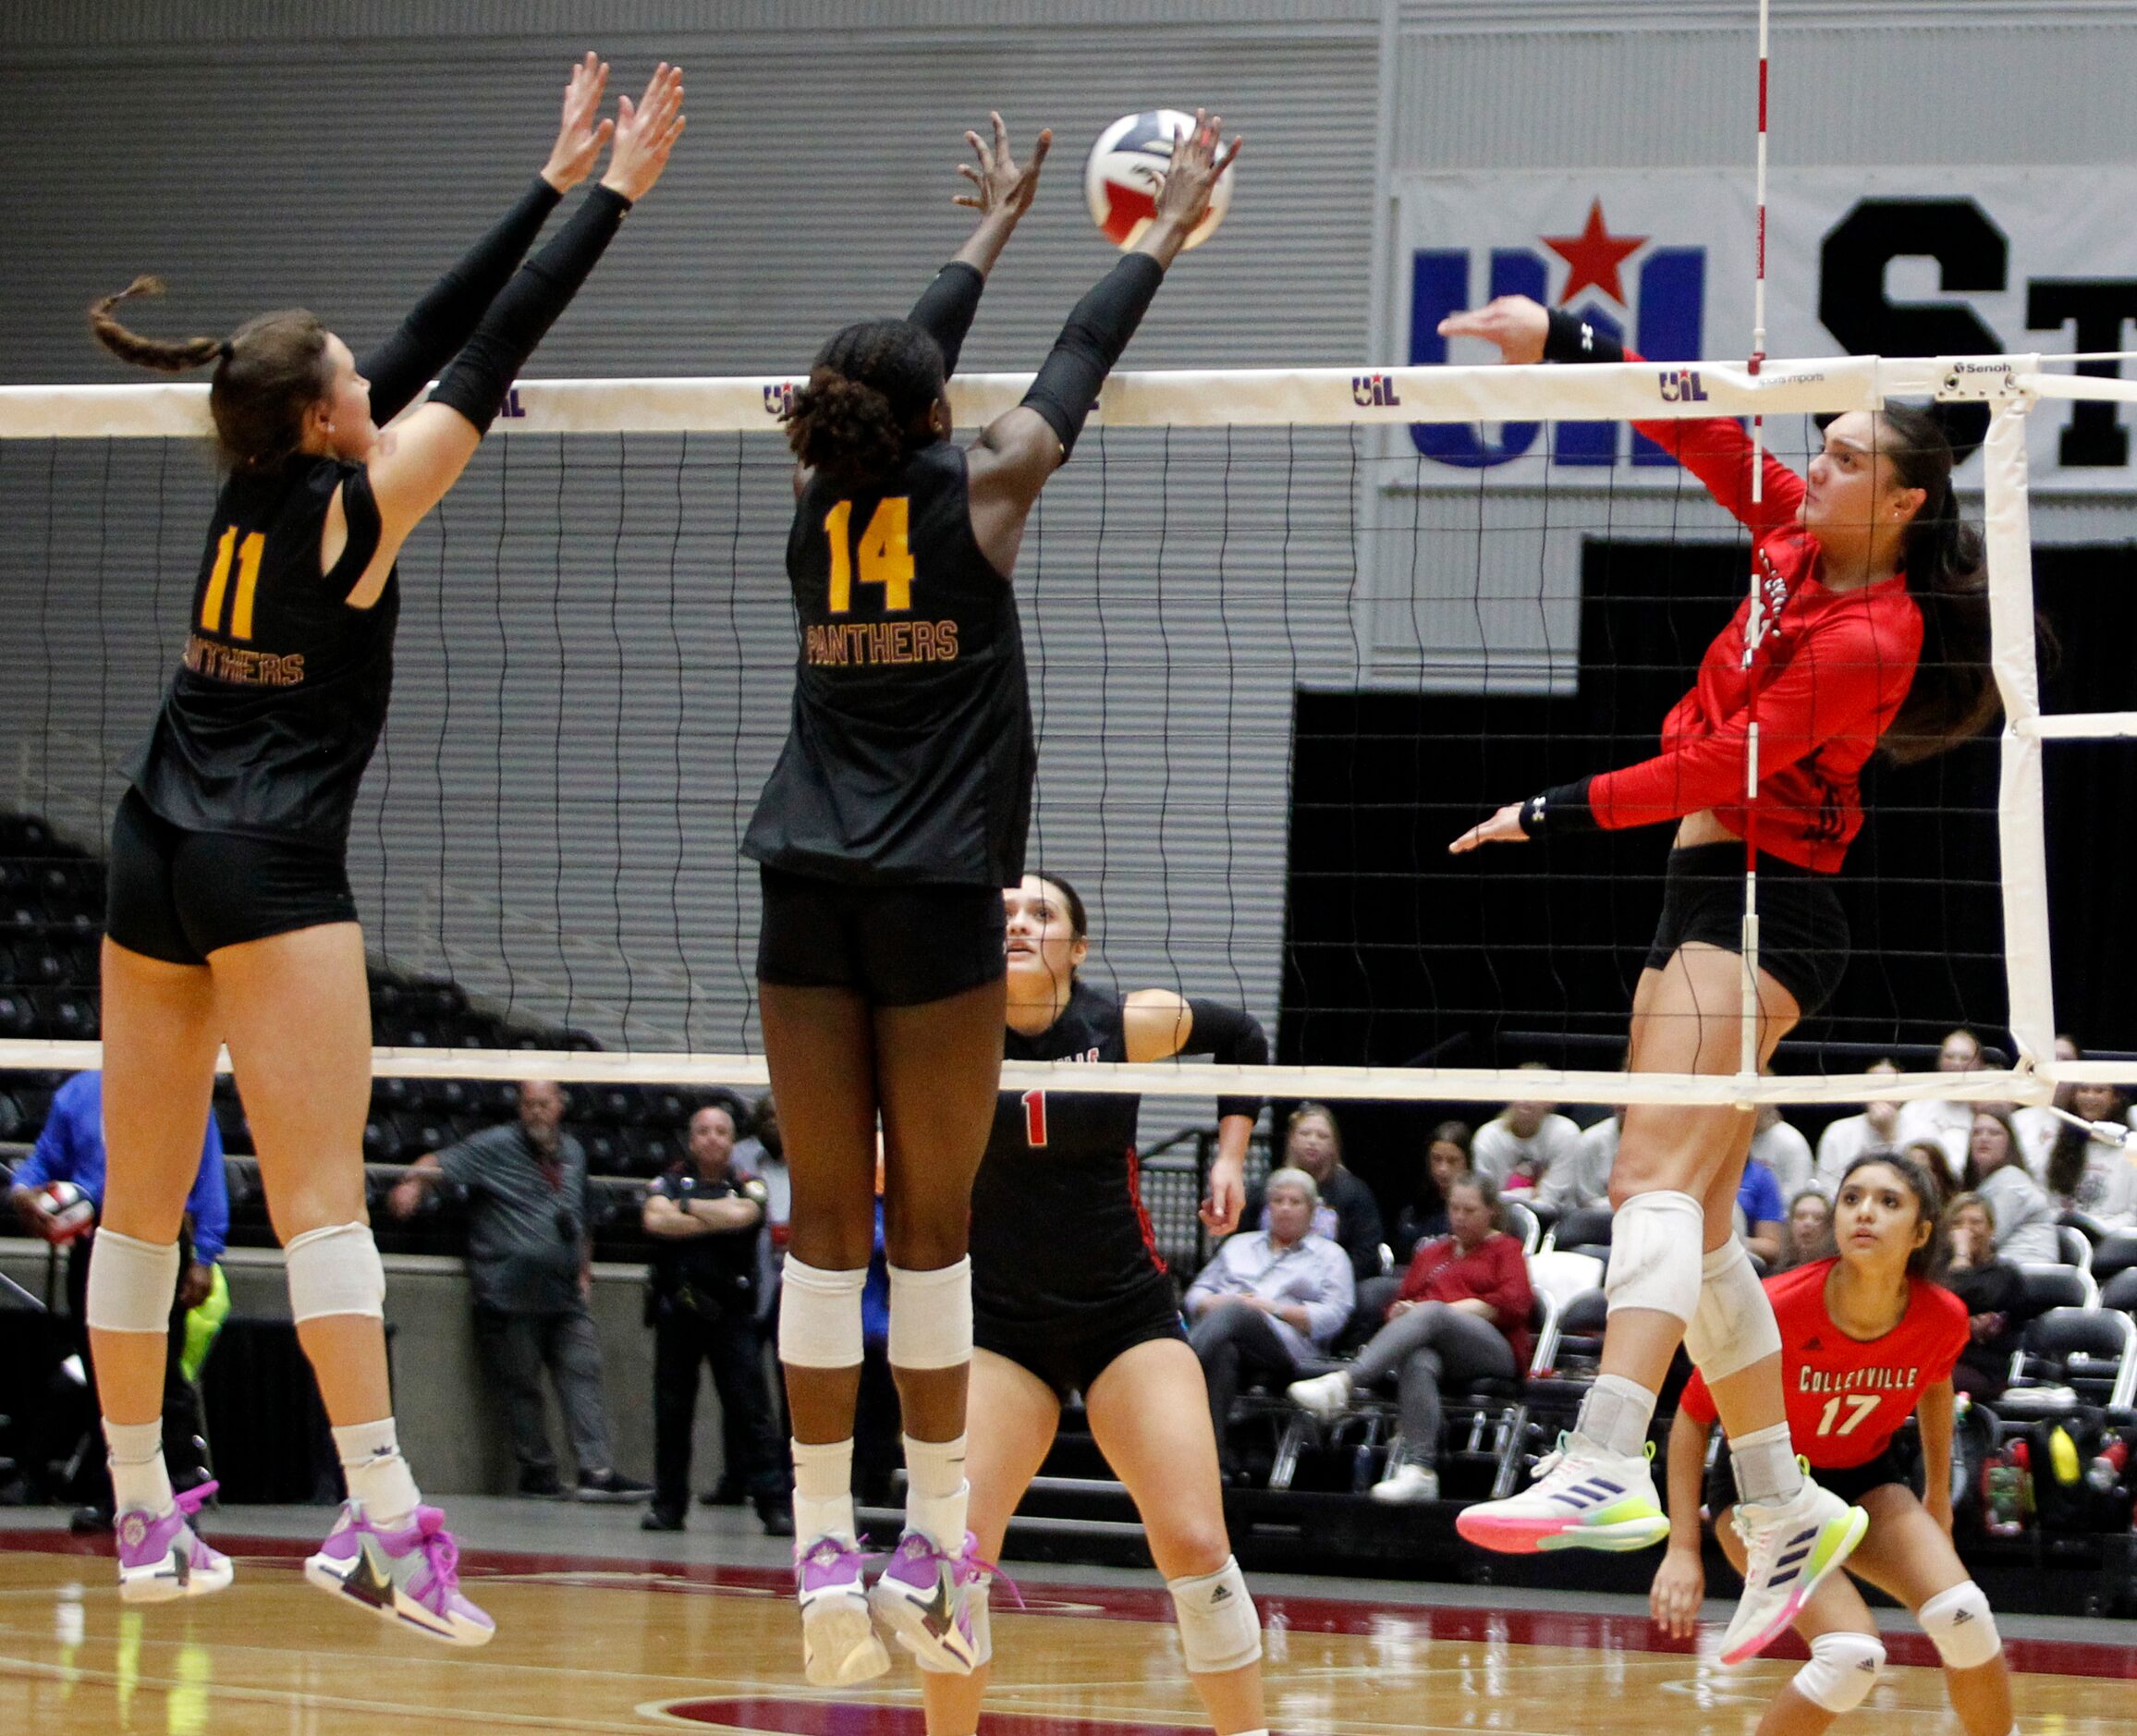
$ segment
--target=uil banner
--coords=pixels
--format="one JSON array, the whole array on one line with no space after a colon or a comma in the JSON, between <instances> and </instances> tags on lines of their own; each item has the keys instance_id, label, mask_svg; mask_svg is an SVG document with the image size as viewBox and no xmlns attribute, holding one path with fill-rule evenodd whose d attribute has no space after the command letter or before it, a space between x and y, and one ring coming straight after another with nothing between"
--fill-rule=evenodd
<instances>
[{"instance_id":1,"label":"uil banner","mask_svg":"<svg viewBox=\"0 0 2137 1736\"><path fill-rule=\"evenodd\" d=\"M1766 354L1777 357L2102 351L2122 348L2137 312L2137 226L2104 219L2137 195L2137 170L2127 167L1777 169L1769 192ZM1571 311L1655 361L1741 360L1751 351L1754 214L1749 172L1612 169L1401 177L1394 291L1396 359L1419 366L1493 360L1484 346L1439 338L1439 320L1496 295L1520 294ZM1476 487L1483 469L1496 482L1623 487L1668 478L1668 458L1623 423L1517 423L1411 428L1426 486ZM2036 495L2137 493L2127 406L2050 403L2033 413L2030 455ZM1977 438L1986 413L1960 411L1957 434ZM2084 371L2113 376L2121 364L2103 360ZM1970 458L1960 481L1979 477L1979 459Z\"/></svg>"}]
</instances>

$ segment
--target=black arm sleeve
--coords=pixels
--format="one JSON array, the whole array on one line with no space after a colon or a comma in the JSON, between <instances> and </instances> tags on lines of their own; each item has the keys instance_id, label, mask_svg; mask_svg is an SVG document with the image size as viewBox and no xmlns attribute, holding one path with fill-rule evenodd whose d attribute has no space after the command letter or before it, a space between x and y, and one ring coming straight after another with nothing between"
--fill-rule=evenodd
<instances>
[{"instance_id":1,"label":"black arm sleeve","mask_svg":"<svg viewBox=\"0 0 2137 1736\"><path fill-rule=\"evenodd\" d=\"M1532 838L1546 833L1557 835L1597 829L1589 801L1590 779L1585 778L1547 789L1523 802L1519 821L1524 835Z\"/></svg>"},{"instance_id":2,"label":"black arm sleeve","mask_svg":"<svg viewBox=\"0 0 2137 1736\"><path fill-rule=\"evenodd\" d=\"M1548 310L1548 328L1543 359L1554 362L1621 362L1627 359L1622 345L1563 309Z\"/></svg>"},{"instance_id":3,"label":"black arm sleeve","mask_svg":"<svg viewBox=\"0 0 2137 1736\"><path fill-rule=\"evenodd\" d=\"M1270 1054L1264 1028L1249 1013L1212 1000L1189 999L1191 1031L1183 1053L1208 1054L1219 1063L1247 1066L1266 1065ZM1259 1096L1226 1096L1218 1098L1218 1117L1242 1115L1258 1120L1266 1100Z\"/></svg>"},{"instance_id":4,"label":"black arm sleeve","mask_svg":"<svg viewBox=\"0 0 2137 1736\"><path fill-rule=\"evenodd\" d=\"M1122 259L1076 306L1023 401L1055 428L1067 458L1093 406L1100 385L1125 348L1164 277L1164 268L1146 253L1131 252Z\"/></svg>"},{"instance_id":5,"label":"black arm sleeve","mask_svg":"<svg viewBox=\"0 0 2137 1736\"><path fill-rule=\"evenodd\" d=\"M398 414L467 341L490 303L507 282L562 196L539 176L510 212L426 293L397 330L360 363L360 372L370 380L372 420L381 426Z\"/></svg>"},{"instance_id":6,"label":"black arm sleeve","mask_svg":"<svg viewBox=\"0 0 2137 1736\"><path fill-rule=\"evenodd\" d=\"M519 370L586 279L630 209L630 201L606 188L596 187L567 225L497 295L476 329L443 376L432 400L453 407L486 434Z\"/></svg>"},{"instance_id":7,"label":"black arm sleeve","mask_svg":"<svg viewBox=\"0 0 2137 1736\"><path fill-rule=\"evenodd\" d=\"M962 344L975 316L986 280L977 268L961 261L952 261L936 275L907 317L909 322L933 336L942 353L946 379L955 373Z\"/></svg>"}]
</instances>

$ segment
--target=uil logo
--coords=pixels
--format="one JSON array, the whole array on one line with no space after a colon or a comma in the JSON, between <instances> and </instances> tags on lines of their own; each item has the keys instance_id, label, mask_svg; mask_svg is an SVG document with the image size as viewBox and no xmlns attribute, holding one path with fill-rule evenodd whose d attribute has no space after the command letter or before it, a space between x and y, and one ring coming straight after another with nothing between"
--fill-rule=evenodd
<instances>
[{"instance_id":1,"label":"uil logo","mask_svg":"<svg viewBox=\"0 0 2137 1736\"><path fill-rule=\"evenodd\" d=\"M775 419L784 420L791 414L794 391L793 382L779 382L763 386L763 401L766 414Z\"/></svg>"},{"instance_id":2,"label":"uil logo","mask_svg":"<svg viewBox=\"0 0 2137 1736\"><path fill-rule=\"evenodd\" d=\"M1660 397L1664 402L1703 402L1708 399L1703 386L1699 372L1695 370L1682 371L1674 370L1658 373Z\"/></svg>"},{"instance_id":3,"label":"uil logo","mask_svg":"<svg viewBox=\"0 0 2137 1736\"><path fill-rule=\"evenodd\" d=\"M524 418L527 413L516 385L508 389L499 413L501 417L507 419Z\"/></svg>"},{"instance_id":4,"label":"uil logo","mask_svg":"<svg viewBox=\"0 0 2137 1736\"><path fill-rule=\"evenodd\" d=\"M1353 376L1351 386L1354 404L1360 407L1400 406L1401 400L1396 391L1396 380L1381 373Z\"/></svg>"}]
</instances>

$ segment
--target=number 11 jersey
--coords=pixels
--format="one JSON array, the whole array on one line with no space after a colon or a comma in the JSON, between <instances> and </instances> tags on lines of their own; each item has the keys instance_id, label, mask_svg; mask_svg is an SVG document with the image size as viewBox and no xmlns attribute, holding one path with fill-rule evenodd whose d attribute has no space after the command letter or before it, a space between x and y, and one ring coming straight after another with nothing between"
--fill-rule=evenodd
<instances>
[{"instance_id":1,"label":"number 11 jersey","mask_svg":"<svg viewBox=\"0 0 2137 1736\"><path fill-rule=\"evenodd\" d=\"M981 552L971 527L966 452L946 439L920 449L876 492L858 492L812 474L798 503L786 556L800 638L789 736L763 791L741 849L762 864L797 874L849 883L1010 886L1021 878L1036 759L1019 617L1011 584Z\"/></svg>"}]
</instances>

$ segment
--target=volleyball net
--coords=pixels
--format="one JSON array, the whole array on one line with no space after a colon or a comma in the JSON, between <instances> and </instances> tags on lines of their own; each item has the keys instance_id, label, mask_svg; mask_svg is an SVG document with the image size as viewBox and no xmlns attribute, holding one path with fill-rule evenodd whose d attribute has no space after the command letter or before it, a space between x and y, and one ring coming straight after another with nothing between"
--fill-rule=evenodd
<instances>
[{"instance_id":1,"label":"volleyball net","mask_svg":"<svg viewBox=\"0 0 2137 1736\"><path fill-rule=\"evenodd\" d=\"M2042 1100L2058 1082L2129 1077L2118 1062L2057 1062L2041 764L2047 741L2137 735L2137 713L2043 715L2036 670L2027 429L2041 400L2137 398L2137 388L2030 356L1540 367L1330 368L1121 373L1107 383L1090 433L1032 515L1017 573L1042 757L1030 865L1074 883L1093 909L1093 981L1239 1001L1269 1024L1281 1065L1076 1066L1076 1089L1424 1101L1853 1102L1867 1060L1965 1025L1994 1033L2007 1065L1964 1076L1909 1070L1879 1096ZM404 551L395 709L359 810L349 864L375 965L379 1076L747 1086L764 1082L753 987L757 885L737 846L787 727L795 632L782 563L793 495L780 422L797 379L523 381L464 481ZM1668 827L1447 854L1466 826L1544 786L1642 759L1746 586L1745 535L1631 421L1760 416L1765 447L1800 471L1819 446L1818 418L1935 399L1987 429L1960 486L1986 531L2002 731L1916 768L1874 768L1844 884L1854 953L1838 1000L1791 1042L1772 1079L1621 1073L1627 1013L1659 904ZM0 594L10 654L0 698L0 800L99 853L128 753L149 725L184 635L214 477L202 385L0 387ZM62 992L94 951L95 901L18 861L0 901L0 1069L94 1066L93 1006ZM972 429L1021 399L1024 376L978 375L952 384L958 424ZM1045 1084L1049 1069L1010 1066L1006 1084ZM888 630L864 654L899 655Z\"/></svg>"}]
</instances>

